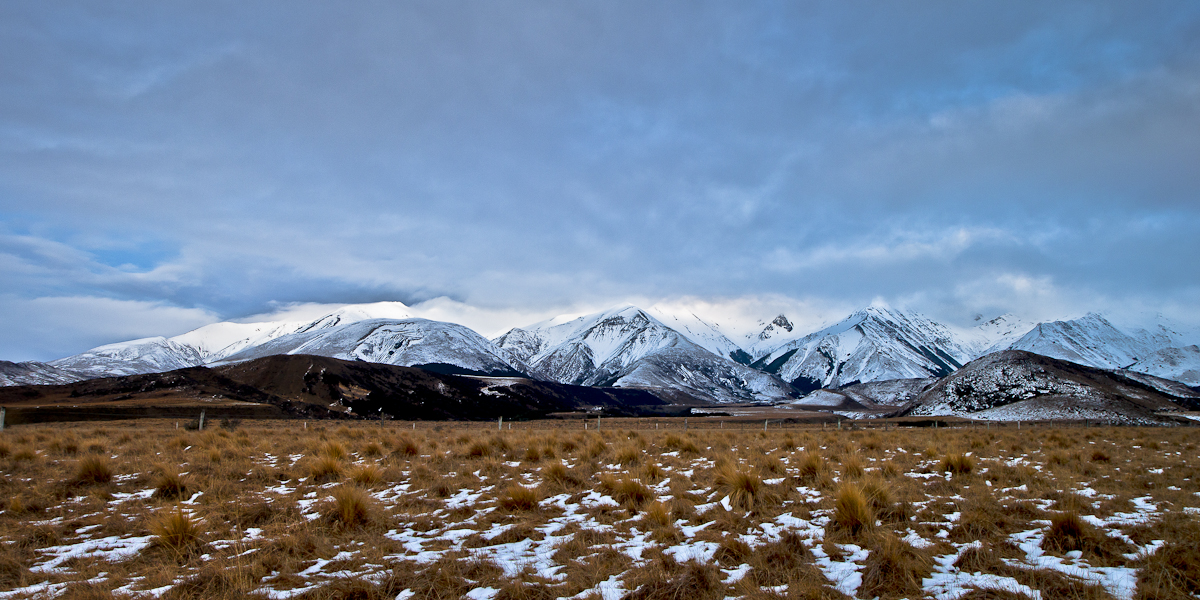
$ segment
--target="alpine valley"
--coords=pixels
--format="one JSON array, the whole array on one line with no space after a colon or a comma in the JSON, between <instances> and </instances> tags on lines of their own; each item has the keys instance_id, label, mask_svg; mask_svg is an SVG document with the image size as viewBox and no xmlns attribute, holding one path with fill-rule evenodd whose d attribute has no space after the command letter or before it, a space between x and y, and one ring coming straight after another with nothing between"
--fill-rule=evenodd
<instances>
[{"instance_id":1,"label":"alpine valley","mask_svg":"<svg viewBox=\"0 0 1200 600\"><path fill-rule=\"evenodd\" d=\"M302 355L419 369L448 376L508 378L590 388L638 390L672 406L760 403L879 415L949 415L1008 420L1075 416L1131 422L1153 422L1159 413L1194 409L1200 383L1200 337L1196 332L1160 318L1148 328L1122 329L1094 312L1077 319L1037 323L1007 314L966 329L949 327L914 313L872 306L816 331L800 331L785 314L764 319L756 333L733 335L717 324L685 311L621 306L589 315L560 317L510 330L491 340L460 324L418 318L401 302L348 305L314 320L211 324L172 338L154 337L107 345L46 363L0 361L0 386L49 386L100 378L127 377L202 367L227 368L275 356Z\"/></svg>"}]
</instances>

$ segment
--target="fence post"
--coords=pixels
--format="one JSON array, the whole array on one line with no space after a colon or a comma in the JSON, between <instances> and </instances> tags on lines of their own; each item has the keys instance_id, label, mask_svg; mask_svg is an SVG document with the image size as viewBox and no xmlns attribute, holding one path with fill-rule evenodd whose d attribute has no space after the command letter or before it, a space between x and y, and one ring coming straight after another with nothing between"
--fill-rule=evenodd
<instances>
[{"instance_id":1,"label":"fence post","mask_svg":"<svg viewBox=\"0 0 1200 600\"><path fill-rule=\"evenodd\" d=\"M500 416L498 422L498 430L502 430L503 428L503 418L504 417Z\"/></svg>"},{"instance_id":2,"label":"fence post","mask_svg":"<svg viewBox=\"0 0 1200 600\"><path fill-rule=\"evenodd\" d=\"M204 428L205 416L205 411L203 410L202 409L201 414L199 419L199 423L198 430L202 431Z\"/></svg>"},{"instance_id":3,"label":"fence post","mask_svg":"<svg viewBox=\"0 0 1200 600\"><path fill-rule=\"evenodd\" d=\"M0 431L3 431L5 429L6 413L6 408L0 406Z\"/></svg>"}]
</instances>

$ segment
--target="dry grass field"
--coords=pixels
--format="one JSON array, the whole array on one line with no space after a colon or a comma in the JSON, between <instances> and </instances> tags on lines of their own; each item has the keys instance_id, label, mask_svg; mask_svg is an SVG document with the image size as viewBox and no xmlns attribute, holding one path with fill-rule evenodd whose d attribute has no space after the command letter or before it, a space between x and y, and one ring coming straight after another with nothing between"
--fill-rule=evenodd
<instances>
[{"instance_id":1,"label":"dry grass field","mask_svg":"<svg viewBox=\"0 0 1200 600\"><path fill-rule=\"evenodd\" d=\"M554 428L498 431L450 424L420 426L266 421L189 432L165 421L19 426L0 433L0 598L50 597L511 599L934 598L944 599L1085 598L1194 598L1200 587L1200 454L1191 428L959 429L700 431L628 429L612 424L585 432L577 421Z\"/></svg>"}]
</instances>

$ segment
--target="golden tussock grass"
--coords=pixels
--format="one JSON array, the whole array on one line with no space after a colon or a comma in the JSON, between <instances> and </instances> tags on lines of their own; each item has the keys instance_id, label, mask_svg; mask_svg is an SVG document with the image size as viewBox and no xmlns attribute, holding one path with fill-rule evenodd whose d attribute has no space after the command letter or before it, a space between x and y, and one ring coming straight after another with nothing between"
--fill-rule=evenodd
<instances>
[{"instance_id":1,"label":"golden tussock grass","mask_svg":"<svg viewBox=\"0 0 1200 600\"><path fill-rule=\"evenodd\" d=\"M309 473L315 482L321 483L335 480L341 478L343 471L343 467L340 459L326 455L322 455L311 460L308 465Z\"/></svg>"},{"instance_id":2,"label":"golden tussock grass","mask_svg":"<svg viewBox=\"0 0 1200 600\"><path fill-rule=\"evenodd\" d=\"M766 504L770 504L777 500L777 495L763 481L760 475L752 469L739 467L731 463L727 463L717 468L714 474L714 482L720 493L729 497L731 505L741 510L751 511L755 509L756 505L760 507Z\"/></svg>"},{"instance_id":3,"label":"golden tussock grass","mask_svg":"<svg viewBox=\"0 0 1200 600\"><path fill-rule=\"evenodd\" d=\"M327 441L319 447L317 452L317 456L335 460L341 460L346 458L348 453L344 445L339 442L333 441Z\"/></svg>"},{"instance_id":4,"label":"golden tussock grass","mask_svg":"<svg viewBox=\"0 0 1200 600\"><path fill-rule=\"evenodd\" d=\"M819 453L809 451L803 454L799 461L797 477L803 482L807 484L815 484L826 475L826 461Z\"/></svg>"},{"instance_id":5,"label":"golden tussock grass","mask_svg":"<svg viewBox=\"0 0 1200 600\"><path fill-rule=\"evenodd\" d=\"M853 539L874 528L875 519L867 499L861 488L852 483L846 482L839 487L836 493L833 520L834 530Z\"/></svg>"},{"instance_id":6,"label":"golden tussock grass","mask_svg":"<svg viewBox=\"0 0 1200 600\"><path fill-rule=\"evenodd\" d=\"M866 597L877 597L882 599L919 597L923 595L922 580L930 575L933 562L929 556L890 533L874 536L869 546L870 552L864 566L860 594Z\"/></svg>"},{"instance_id":7,"label":"golden tussock grass","mask_svg":"<svg viewBox=\"0 0 1200 600\"><path fill-rule=\"evenodd\" d=\"M73 482L80 485L84 485L105 484L111 482L114 476L114 472L109 460L99 456L89 455L79 460L76 466Z\"/></svg>"},{"instance_id":8,"label":"golden tussock grass","mask_svg":"<svg viewBox=\"0 0 1200 600\"><path fill-rule=\"evenodd\" d=\"M373 522L376 516L372 501L364 491L356 487L344 485L334 488L331 500L326 505L322 512L322 516L325 522L339 528L356 528L365 526Z\"/></svg>"},{"instance_id":9,"label":"golden tussock grass","mask_svg":"<svg viewBox=\"0 0 1200 600\"><path fill-rule=\"evenodd\" d=\"M860 478L864 475L864 470L862 462L857 454L851 454L842 462L843 477L855 479Z\"/></svg>"},{"instance_id":10,"label":"golden tussock grass","mask_svg":"<svg viewBox=\"0 0 1200 600\"><path fill-rule=\"evenodd\" d=\"M1078 548L1091 566L1139 568L1136 598L1190 598L1200 584L1200 527L1187 512L1200 489L1200 462L1186 429L1103 429L1003 431L902 429L894 432L696 430L647 430L645 422L605 420L601 431L583 431L581 422L515 423L511 432L474 424L421 424L415 428L353 423L243 423L234 431L183 432L171 423L144 431L132 426L20 426L0 436L0 497L0 591L49 581L70 584L61 597L101 597L139 577L135 592L170 587L163 597L220 599L264 596L268 589L302 598L392 598L409 589L419 598L458 598L475 588L492 587L504 599L571 597L617 575L630 597L838 598L810 550L820 539L803 539L785 529L764 537L763 526L785 513L815 522L829 515L823 547L833 560L846 560L848 542L867 550L858 597L917 598L933 555L945 556L953 543L980 541L981 548L962 551L955 568L1011 577L1049 597L1109 599L1102 588L1042 569L1019 566L1026 553L1012 544L1012 533L1043 529L1043 549L1058 556ZM178 511L172 504L202 492L187 508L199 544L175 561L164 542L126 562L83 557L64 564L65 573L48 576L29 569L49 559L38 550L94 538L145 536ZM557 539L550 551L562 580L539 577L533 570L507 575L482 557L498 545L542 542ZM1132 500L1146 495L1160 509L1145 525L1090 526L1091 519L1142 510ZM673 545L701 542L719 544L709 564L677 563L663 550ZM77 488L72 473L88 457L106 460L113 476L106 482ZM571 521L551 534L545 525L566 515L557 505L538 506L541 496L560 496L598 532ZM421 551L445 552L434 564L418 564L391 532L422 538ZM945 459L971 451L970 477L940 476ZM636 530L655 542L637 563L620 547ZM462 491L482 494L474 505L450 507L440 500ZM743 580L726 585L717 567L734 569L750 565ZM1155 540L1168 540L1157 552L1131 559L1124 556ZM936 545L921 551L903 541L910 531ZM613 498L621 507L590 504L593 489ZM459 543L441 535L447 529L474 529ZM727 495L738 508L729 512L711 504ZM995 598L994 592L974 591L964 598ZM505 529L489 539L482 534L498 525ZM1067 490L1094 489L1086 498ZM913 452L936 447L936 457ZM136 493L154 488L152 499ZM87 451L94 443L105 455Z\"/></svg>"},{"instance_id":11,"label":"golden tussock grass","mask_svg":"<svg viewBox=\"0 0 1200 600\"><path fill-rule=\"evenodd\" d=\"M675 451L691 454L700 454L700 449L692 439L672 433L665 435L662 441L662 448L670 452Z\"/></svg>"},{"instance_id":12,"label":"golden tussock grass","mask_svg":"<svg viewBox=\"0 0 1200 600\"><path fill-rule=\"evenodd\" d=\"M188 493L189 485L189 480L171 467L160 467L159 472L155 477L153 483L155 490L152 496L157 499L168 500L178 500L184 497Z\"/></svg>"},{"instance_id":13,"label":"golden tussock grass","mask_svg":"<svg viewBox=\"0 0 1200 600\"><path fill-rule=\"evenodd\" d=\"M646 486L640 482L627 477L619 479L611 475L605 474L599 479L599 488L619 503L634 510L640 508L645 502L654 497L653 492Z\"/></svg>"},{"instance_id":14,"label":"golden tussock grass","mask_svg":"<svg viewBox=\"0 0 1200 600\"><path fill-rule=\"evenodd\" d=\"M655 571L667 573L674 571L670 577L655 577L644 583L640 583L636 588L624 597L628 600L716 600L725 597L726 586L722 582L723 576L716 566L708 564L703 565L690 562L677 568L666 568L658 567Z\"/></svg>"},{"instance_id":15,"label":"golden tussock grass","mask_svg":"<svg viewBox=\"0 0 1200 600\"><path fill-rule=\"evenodd\" d=\"M349 479L355 483L367 487L374 486L382 481L384 477L384 470L375 463L366 463L353 466L349 473Z\"/></svg>"},{"instance_id":16,"label":"golden tussock grass","mask_svg":"<svg viewBox=\"0 0 1200 600\"><path fill-rule=\"evenodd\" d=\"M197 522L189 515L180 509L162 514L155 518L150 525L150 530L154 537L155 546L165 549L177 557L186 557L195 553L202 546L201 535L201 530Z\"/></svg>"},{"instance_id":17,"label":"golden tussock grass","mask_svg":"<svg viewBox=\"0 0 1200 600\"><path fill-rule=\"evenodd\" d=\"M520 511L531 511L537 509L540 499L540 495L536 489L532 489L518 484L512 484L506 488L499 498L499 506L505 510L513 512Z\"/></svg>"},{"instance_id":18,"label":"golden tussock grass","mask_svg":"<svg viewBox=\"0 0 1200 600\"><path fill-rule=\"evenodd\" d=\"M966 475L971 473L974 468L974 462L969 456L959 453L954 453L946 456L942 461L939 469L944 472L949 472L955 475Z\"/></svg>"}]
</instances>

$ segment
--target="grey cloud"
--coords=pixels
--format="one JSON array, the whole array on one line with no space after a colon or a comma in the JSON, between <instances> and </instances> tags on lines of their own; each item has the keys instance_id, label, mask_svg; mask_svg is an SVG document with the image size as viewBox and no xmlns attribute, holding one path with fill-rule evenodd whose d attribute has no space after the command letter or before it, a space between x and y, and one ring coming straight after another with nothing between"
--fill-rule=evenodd
<instances>
[{"instance_id":1,"label":"grey cloud","mask_svg":"<svg viewBox=\"0 0 1200 600\"><path fill-rule=\"evenodd\" d=\"M361 3L350 7L317 3L131 4L8 3L0 13L0 230L57 247L49 254L0 240L0 278L20 296L95 296L197 308L230 318L264 310L274 301L422 300L442 296L492 305L559 305L630 296L823 295L838 306L885 298L925 298L932 310L958 315L980 296L954 292L959 283L1014 274L1115 297L1136 286L1178 303L1197 285L1197 267L1170 257L1200 255L1194 235L1197 207L1200 112L1200 9L1189 3L741 3ZM123 243L122 257L147 247L134 270L105 262L104 255ZM992 232L949 244L955 231Z\"/></svg>"}]
</instances>

